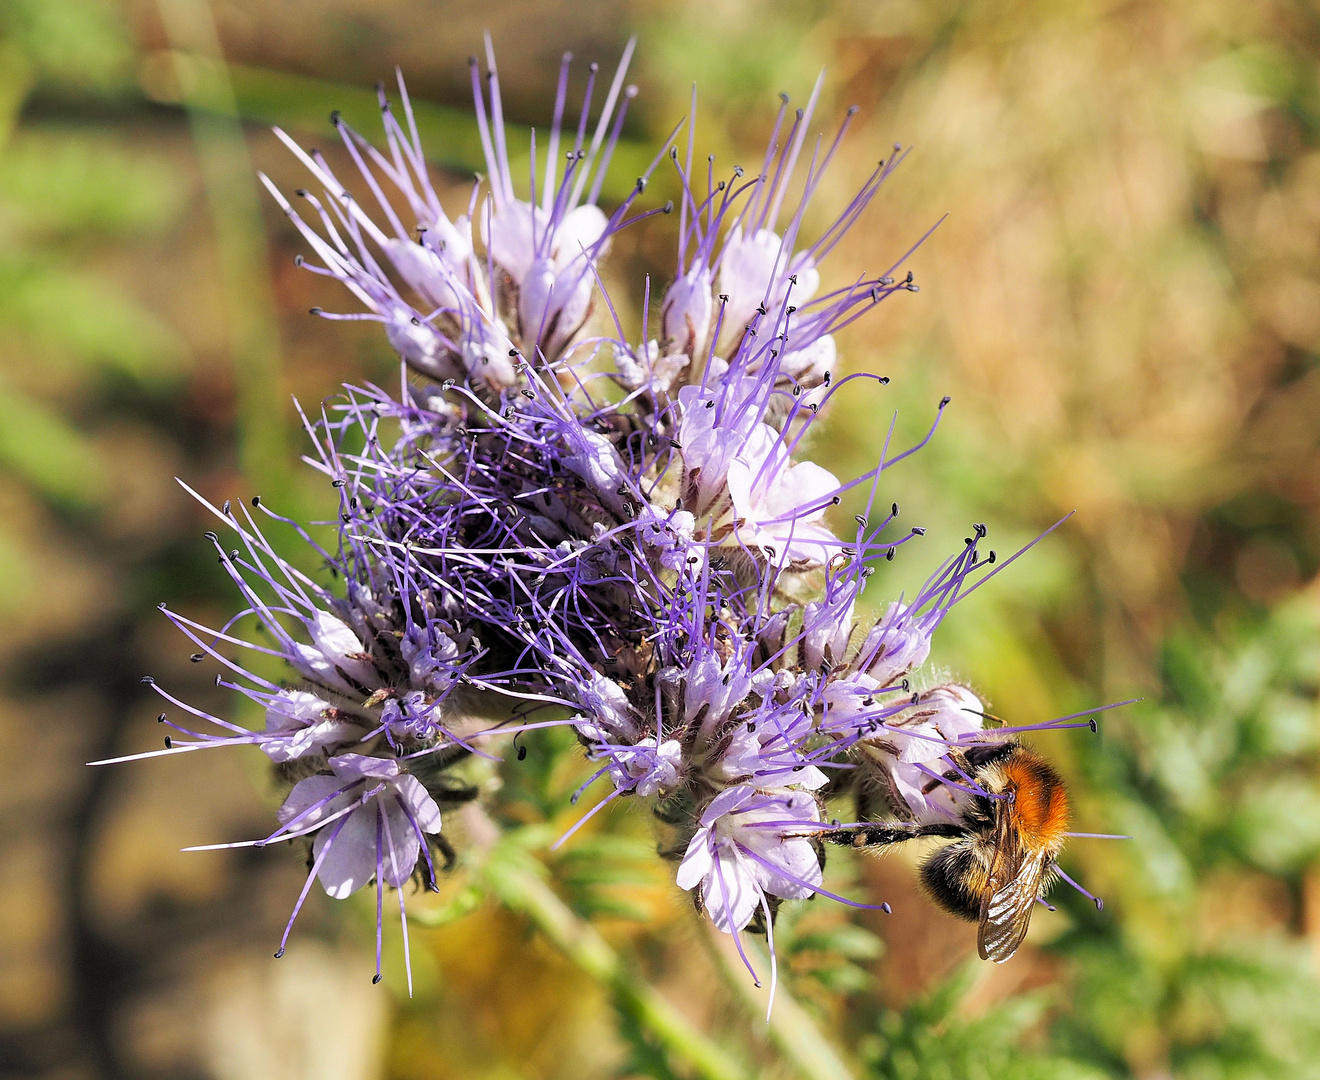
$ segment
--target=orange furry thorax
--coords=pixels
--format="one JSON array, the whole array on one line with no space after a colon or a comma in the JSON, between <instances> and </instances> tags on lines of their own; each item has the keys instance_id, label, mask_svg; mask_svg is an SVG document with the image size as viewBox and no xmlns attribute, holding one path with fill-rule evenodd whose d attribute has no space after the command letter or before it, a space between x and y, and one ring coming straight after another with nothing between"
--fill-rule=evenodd
<instances>
[{"instance_id":1,"label":"orange furry thorax","mask_svg":"<svg viewBox=\"0 0 1320 1080\"><path fill-rule=\"evenodd\" d=\"M1029 750L1020 749L1002 764L1004 791L1015 795L1010 810L1016 829L1025 845L1035 848L1057 849L1062 844L1069 822L1069 803L1062 778L1045 760Z\"/></svg>"}]
</instances>

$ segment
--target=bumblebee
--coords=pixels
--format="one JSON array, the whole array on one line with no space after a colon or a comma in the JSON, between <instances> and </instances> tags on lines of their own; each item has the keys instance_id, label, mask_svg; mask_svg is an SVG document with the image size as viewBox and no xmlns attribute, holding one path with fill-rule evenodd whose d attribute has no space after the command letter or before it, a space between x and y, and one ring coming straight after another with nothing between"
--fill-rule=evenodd
<instances>
[{"instance_id":1,"label":"bumblebee","mask_svg":"<svg viewBox=\"0 0 1320 1080\"><path fill-rule=\"evenodd\" d=\"M1041 757L1016 740L970 746L955 755L966 765L929 781L926 794L946 780L959 787L959 817L953 821L875 823L826 832L827 841L859 848L878 848L922 837L942 837L954 840L933 853L920 868L923 885L933 900L948 912L979 924L978 947L980 958L1002 963L1015 953L1027 933L1033 908L1053 881L1055 863L1068 829L1069 805L1062 777Z\"/></svg>"}]
</instances>

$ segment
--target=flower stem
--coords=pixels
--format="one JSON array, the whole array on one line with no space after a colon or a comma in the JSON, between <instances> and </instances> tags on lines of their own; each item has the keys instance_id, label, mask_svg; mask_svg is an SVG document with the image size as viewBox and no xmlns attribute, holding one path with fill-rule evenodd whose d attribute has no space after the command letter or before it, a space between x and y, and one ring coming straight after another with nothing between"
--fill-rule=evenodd
<instances>
[{"instance_id":1,"label":"flower stem","mask_svg":"<svg viewBox=\"0 0 1320 1080\"><path fill-rule=\"evenodd\" d=\"M781 982L776 991L773 1007L768 1020L768 1035L771 1042L800 1075L810 1080L848 1080L852 1073L804 1009L787 991ZM726 983L752 1014L759 1019L767 1015L768 989L756 987L737 952L732 937L719 931L706 920L707 940L716 963ZM762 947L748 935L743 935L742 948L759 971L769 970L769 959Z\"/></svg>"},{"instance_id":2,"label":"flower stem","mask_svg":"<svg viewBox=\"0 0 1320 1080\"><path fill-rule=\"evenodd\" d=\"M490 859L482 868L481 875L492 892L508 907L526 916L561 953L593 978L612 989L620 1007L677 1058L681 1058L705 1080L742 1080L749 1074L722 1049L697 1029L651 986L634 975L596 929L573 912L533 870L506 859Z\"/></svg>"}]
</instances>

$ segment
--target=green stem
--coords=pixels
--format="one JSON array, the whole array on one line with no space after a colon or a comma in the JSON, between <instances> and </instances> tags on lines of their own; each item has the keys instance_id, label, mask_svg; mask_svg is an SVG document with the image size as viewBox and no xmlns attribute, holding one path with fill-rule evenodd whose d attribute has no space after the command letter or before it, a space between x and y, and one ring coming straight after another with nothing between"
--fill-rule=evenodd
<instances>
[{"instance_id":1,"label":"green stem","mask_svg":"<svg viewBox=\"0 0 1320 1080\"><path fill-rule=\"evenodd\" d=\"M748 1074L727 1053L689 1023L657 990L632 974L618 954L590 924L575 914L534 871L502 860L491 860L480 871L487 884L506 906L526 916L555 947L586 973L613 990L622 1009L655 1037L673 1055L686 1061L699 1075L710 1080L743 1080Z\"/></svg>"},{"instance_id":2,"label":"green stem","mask_svg":"<svg viewBox=\"0 0 1320 1080\"><path fill-rule=\"evenodd\" d=\"M768 1021L768 1035L771 1042L800 1075L810 1080L848 1080L853 1074L804 1009L781 984L777 988ZM769 1003L768 988L756 986L737 952L732 937L719 931L706 919L707 939L711 952L726 983L754 1017L764 1020ZM740 941L749 961L761 972L769 971L769 958L759 942L745 934Z\"/></svg>"}]
</instances>

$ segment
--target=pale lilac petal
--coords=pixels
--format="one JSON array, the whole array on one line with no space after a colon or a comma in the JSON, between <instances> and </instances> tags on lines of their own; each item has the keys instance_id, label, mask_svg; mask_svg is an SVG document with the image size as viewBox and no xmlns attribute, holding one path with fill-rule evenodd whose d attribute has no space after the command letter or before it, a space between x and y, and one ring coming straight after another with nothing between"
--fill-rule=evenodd
<instances>
[{"instance_id":1,"label":"pale lilac petal","mask_svg":"<svg viewBox=\"0 0 1320 1080\"><path fill-rule=\"evenodd\" d=\"M376 808L374 802L351 813L336 835L334 825L317 833L313 845L313 856L319 859L328 843L329 847L318 871L318 877L326 893L335 899L344 899L363 886L374 876L376 867Z\"/></svg>"},{"instance_id":2,"label":"pale lilac petal","mask_svg":"<svg viewBox=\"0 0 1320 1080\"><path fill-rule=\"evenodd\" d=\"M335 775L350 779L357 779L366 777L387 778L398 776L401 770L397 760L356 754L346 754L330 758L328 762Z\"/></svg>"},{"instance_id":3,"label":"pale lilac petal","mask_svg":"<svg viewBox=\"0 0 1320 1080\"><path fill-rule=\"evenodd\" d=\"M414 776L404 774L398 777L393 784L394 792L424 833L439 833L441 829L441 815L438 805L425 788Z\"/></svg>"},{"instance_id":4,"label":"pale lilac petal","mask_svg":"<svg viewBox=\"0 0 1320 1080\"><path fill-rule=\"evenodd\" d=\"M284 825L311 809L308 815L297 823L296 829L309 828L355 800L358 794L350 783L337 776L314 775L298 782L290 792L277 812L278 820ZM327 799L325 805L312 809Z\"/></svg>"},{"instance_id":5,"label":"pale lilac petal","mask_svg":"<svg viewBox=\"0 0 1320 1080\"><path fill-rule=\"evenodd\" d=\"M609 221L597 205L588 203L578 207L566 215L555 230L554 239L554 253L558 270L575 263L579 267L583 267L583 252L591 250L605 232ZM603 250L596 252L596 258L604 254Z\"/></svg>"},{"instance_id":6,"label":"pale lilac petal","mask_svg":"<svg viewBox=\"0 0 1320 1080\"><path fill-rule=\"evenodd\" d=\"M676 884L685 891L693 889L702 882L711 871L713 866L713 858L711 848L711 829L707 827L700 828L690 842L676 875Z\"/></svg>"},{"instance_id":7,"label":"pale lilac petal","mask_svg":"<svg viewBox=\"0 0 1320 1080\"><path fill-rule=\"evenodd\" d=\"M734 852L722 853L703 884L702 898L715 926L723 932L730 933L746 928L761 902L762 893L757 881L753 861Z\"/></svg>"},{"instance_id":8,"label":"pale lilac petal","mask_svg":"<svg viewBox=\"0 0 1320 1080\"><path fill-rule=\"evenodd\" d=\"M708 826L724 815L734 813L756 797L757 793L754 787L745 784L728 788L718 794L708 805L700 818L702 827Z\"/></svg>"},{"instance_id":9,"label":"pale lilac petal","mask_svg":"<svg viewBox=\"0 0 1320 1080\"><path fill-rule=\"evenodd\" d=\"M378 799L378 804L384 808L384 816L382 840L383 877L389 885L399 888L408 881L416 867L421 848L418 835L398 801L387 794ZM409 781L414 778L403 777ZM438 810L436 816L438 825Z\"/></svg>"}]
</instances>

